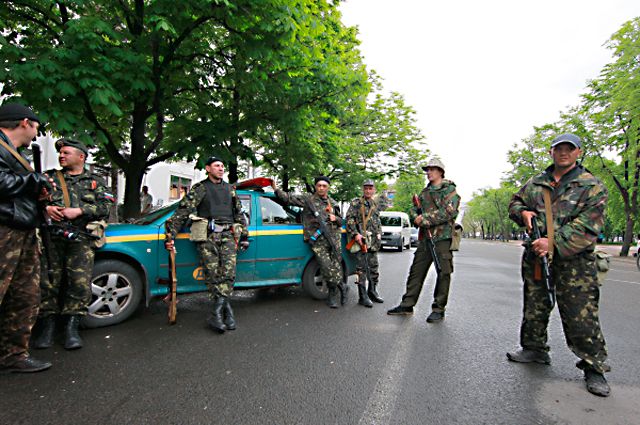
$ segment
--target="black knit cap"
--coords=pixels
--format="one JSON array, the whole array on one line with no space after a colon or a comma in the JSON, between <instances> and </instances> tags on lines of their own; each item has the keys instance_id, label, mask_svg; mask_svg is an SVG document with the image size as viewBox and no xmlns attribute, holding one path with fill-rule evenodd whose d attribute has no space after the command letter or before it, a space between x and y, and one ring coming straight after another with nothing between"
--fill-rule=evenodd
<instances>
[{"instance_id":1,"label":"black knit cap","mask_svg":"<svg viewBox=\"0 0 640 425\"><path fill-rule=\"evenodd\" d=\"M325 176L316 176L314 180L314 184L316 184L320 181L323 181L330 185L331 183L329 178Z\"/></svg>"},{"instance_id":2,"label":"black knit cap","mask_svg":"<svg viewBox=\"0 0 640 425\"><path fill-rule=\"evenodd\" d=\"M18 121L22 120L26 118L27 119L41 123L40 119L37 116L30 108L20 104L16 103L8 103L0 106L0 121Z\"/></svg>"},{"instance_id":3,"label":"black knit cap","mask_svg":"<svg viewBox=\"0 0 640 425\"><path fill-rule=\"evenodd\" d=\"M209 165L215 162L222 162L224 165L224 162L220 158L213 156L211 157L209 157L205 163L205 165Z\"/></svg>"},{"instance_id":4,"label":"black knit cap","mask_svg":"<svg viewBox=\"0 0 640 425\"><path fill-rule=\"evenodd\" d=\"M59 153L62 147L72 147L78 149L83 152L87 157L88 153L88 148L82 142L75 140L66 138L62 138L55 142L55 148Z\"/></svg>"}]
</instances>

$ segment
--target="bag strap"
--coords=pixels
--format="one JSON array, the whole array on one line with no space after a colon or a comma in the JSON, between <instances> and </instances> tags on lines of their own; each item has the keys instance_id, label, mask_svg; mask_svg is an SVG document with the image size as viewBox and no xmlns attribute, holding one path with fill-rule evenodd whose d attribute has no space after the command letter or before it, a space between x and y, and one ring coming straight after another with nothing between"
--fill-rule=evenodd
<instances>
[{"instance_id":1,"label":"bag strap","mask_svg":"<svg viewBox=\"0 0 640 425\"><path fill-rule=\"evenodd\" d=\"M543 188L543 195L545 210L546 220L547 234L547 238L550 242L548 248L549 259L551 260L553 258L554 246L554 226L551 205L551 191L547 188Z\"/></svg>"},{"instance_id":2,"label":"bag strap","mask_svg":"<svg viewBox=\"0 0 640 425\"><path fill-rule=\"evenodd\" d=\"M70 197L67 185L64 176L63 172L60 170L56 170L56 172L58 179L59 180L61 189L63 193L63 201L66 208L69 208L71 205L70 201Z\"/></svg>"},{"instance_id":3,"label":"bag strap","mask_svg":"<svg viewBox=\"0 0 640 425\"><path fill-rule=\"evenodd\" d=\"M20 155L16 150L1 138L0 139L0 145L10 152L20 163L26 170L30 172L34 172L34 170L25 158Z\"/></svg>"}]
</instances>

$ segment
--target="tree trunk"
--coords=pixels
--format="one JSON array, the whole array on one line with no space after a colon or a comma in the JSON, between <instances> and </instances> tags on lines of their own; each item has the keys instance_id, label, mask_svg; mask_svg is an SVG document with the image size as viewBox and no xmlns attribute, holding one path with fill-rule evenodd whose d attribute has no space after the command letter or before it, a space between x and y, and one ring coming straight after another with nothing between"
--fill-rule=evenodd
<instances>
[{"instance_id":1,"label":"tree trunk","mask_svg":"<svg viewBox=\"0 0 640 425\"><path fill-rule=\"evenodd\" d=\"M628 256L631 245L633 241L633 234L634 220L629 216L626 221L625 233L624 234L623 244L619 255L624 257Z\"/></svg>"}]
</instances>

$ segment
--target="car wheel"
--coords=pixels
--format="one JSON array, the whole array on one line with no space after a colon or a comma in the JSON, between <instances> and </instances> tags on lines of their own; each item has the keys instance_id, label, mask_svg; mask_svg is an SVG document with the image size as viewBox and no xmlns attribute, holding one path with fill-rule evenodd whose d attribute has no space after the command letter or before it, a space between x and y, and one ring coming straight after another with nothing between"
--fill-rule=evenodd
<instances>
[{"instance_id":1,"label":"car wheel","mask_svg":"<svg viewBox=\"0 0 640 425\"><path fill-rule=\"evenodd\" d=\"M88 313L82 320L83 327L94 328L112 325L122 322L132 315L138 307L142 298L143 286L140 274L134 267L122 261L116 260L103 260L97 262L94 267L91 283L92 298L88 308Z\"/></svg>"},{"instance_id":2,"label":"car wheel","mask_svg":"<svg viewBox=\"0 0 640 425\"><path fill-rule=\"evenodd\" d=\"M640 271L640 251L637 255L636 260L637 266Z\"/></svg>"},{"instance_id":3,"label":"car wheel","mask_svg":"<svg viewBox=\"0 0 640 425\"><path fill-rule=\"evenodd\" d=\"M307 265L303 273L302 286L306 293L314 299L323 300L327 298L328 294L328 289L325 282L322 279L319 265L316 259L313 257Z\"/></svg>"},{"instance_id":4,"label":"car wheel","mask_svg":"<svg viewBox=\"0 0 640 425\"><path fill-rule=\"evenodd\" d=\"M401 238L399 246L397 247L397 251L399 252L403 252L404 244L403 238L402 240Z\"/></svg>"}]
</instances>

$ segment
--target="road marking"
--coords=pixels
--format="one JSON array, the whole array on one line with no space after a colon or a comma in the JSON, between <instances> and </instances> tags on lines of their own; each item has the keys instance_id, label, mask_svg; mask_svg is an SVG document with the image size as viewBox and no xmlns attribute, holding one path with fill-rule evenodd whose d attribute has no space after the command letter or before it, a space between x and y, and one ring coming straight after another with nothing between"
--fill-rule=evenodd
<instances>
[{"instance_id":1,"label":"road marking","mask_svg":"<svg viewBox=\"0 0 640 425\"><path fill-rule=\"evenodd\" d=\"M629 283L633 284L640 285L640 282L630 281L619 280L611 279L605 279L605 282L618 282Z\"/></svg>"},{"instance_id":2,"label":"road marking","mask_svg":"<svg viewBox=\"0 0 640 425\"><path fill-rule=\"evenodd\" d=\"M408 320L402 324L403 328L402 332L393 344L392 352L387 361L380 377L367 403L366 408L358 423L360 425L385 425L390 423L391 416L395 409L396 401L400 393L401 385L411 346L411 342L415 333L415 326Z\"/></svg>"}]
</instances>

